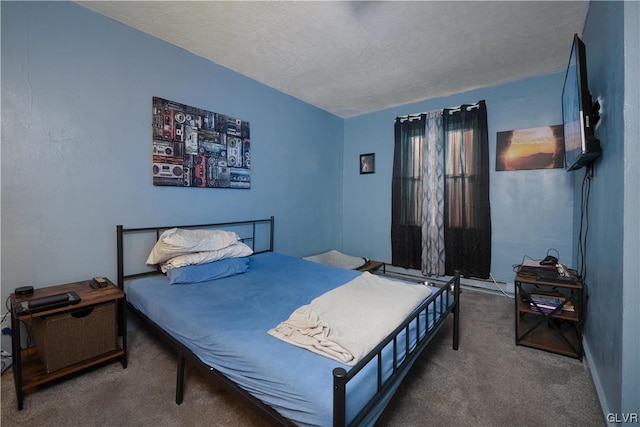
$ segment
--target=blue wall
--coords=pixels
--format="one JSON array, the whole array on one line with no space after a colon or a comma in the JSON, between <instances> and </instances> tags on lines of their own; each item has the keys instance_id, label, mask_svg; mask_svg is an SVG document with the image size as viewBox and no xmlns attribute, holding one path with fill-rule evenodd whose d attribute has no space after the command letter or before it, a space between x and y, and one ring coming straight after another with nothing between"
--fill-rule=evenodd
<instances>
[{"instance_id":1,"label":"blue wall","mask_svg":"<svg viewBox=\"0 0 640 427\"><path fill-rule=\"evenodd\" d=\"M2 2L2 301L16 287L29 284L38 287L101 275L115 279L115 226L119 223L129 227L252 219L276 215L276 250L298 256L341 244L343 120L250 79L69 2ZM154 95L250 121L252 142L252 189L246 190L153 187L151 169L151 100Z\"/></svg>"},{"instance_id":2,"label":"blue wall","mask_svg":"<svg viewBox=\"0 0 640 427\"><path fill-rule=\"evenodd\" d=\"M639 319L640 293L638 289L640 236L638 221L640 185L638 139L639 132L638 116L640 97L638 79L640 16L638 2L592 2L583 33L587 53L589 85L594 98L599 96L603 98L602 123L596 133L601 142L604 154L595 163L595 176L592 182L589 204L589 234L587 242L587 282L590 292L585 333L585 342L591 368L605 413L638 412L640 399L640 348ZM574 193L577 201L580 194L581 172L576 178ZM575 224L579 221L580 214L577 202L574 208Z\"/></svg>"},{"instance_id":3,"label":"blue wall","mask_svg":"<svg viewBox=\"0 0 640 427\"><path fill-rule=\"evenodd\" d=\"M640 82L638 75L640 68L640 2L624 2L624 60L625 100L624 104L625 128L624 207L623 280L624 286L622 303L623 319L622 364L622 401L620 411L638 412L640 397L640 335L637 330L640 323L640 289L638 285L640 274L640 222L637 217L640 210L640 147L638 141L640 133Z\"/></svg>"},{"instance_id":4,"label":"blue wall","mask_svg":"<svg viewBox=\"0 0 640 427\"><path fill-rule=\"evenodd\" d=\"M492 218L492 274L495 279L512 283L514 275L512 266L521 262L525 255L538 259L544 258L549 248L557 249L563 262L572 266L574 246L572 242L573 210L572 176L563 169L553 169L522 171L495 171L496 132L562 124L562 109L560 99L565 72L557 72L546 75L432 100L393 108L345 120L344 171L343 249L346 253L357 254L374 259L390 262L391 181L393 157L393 120L397 116L450 107L485 99L487 103L490 156L490 198ZM376 174L359 175L358 165L359 153L376 153ZM567 52L570 52L572 34L567 36Z\"/></svg>"}]
</instances>

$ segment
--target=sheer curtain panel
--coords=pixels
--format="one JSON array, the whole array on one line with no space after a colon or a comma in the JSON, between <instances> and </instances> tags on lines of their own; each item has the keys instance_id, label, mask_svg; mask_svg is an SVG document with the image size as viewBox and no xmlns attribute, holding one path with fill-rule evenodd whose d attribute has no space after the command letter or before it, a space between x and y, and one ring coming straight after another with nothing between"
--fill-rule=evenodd
<instances>
[{"instance_id":1,"label":"sheer curtain panel","mask_svg":"<svg viewBox=\"0 0 640 427\"><path fill-rule=\"evenodd\" d=\"M430 275L441 276L445 274L445 249L444 226L444 137L442 117L442 109L426 113L423 179L422 230L422 250L421 271L423 275Z\"/></svg>"}]
</instances>

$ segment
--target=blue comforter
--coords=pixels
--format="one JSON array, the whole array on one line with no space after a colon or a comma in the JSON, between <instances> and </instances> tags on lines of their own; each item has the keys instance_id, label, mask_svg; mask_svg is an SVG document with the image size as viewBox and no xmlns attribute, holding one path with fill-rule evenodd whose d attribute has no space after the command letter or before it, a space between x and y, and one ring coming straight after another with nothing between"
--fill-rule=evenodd
<instances>
[{"instance_id":1,"label":"blue comforter","mask_svg":"<svg viewBox=\"0 0 640 427\"><path fill-rule=\"evenodd\" d=\"M156 276L135 280L127 284L127 298L130 303L193 352L205 363L220 371L254 396L299 425L332 426L333 397L332 390L332 370L338 366L349 370L348 366L269 336L267 331L289 317L294 310L326 292L350 281L361 272L324 265L270 252L250 257L250 267L246 273L207 282L171 286L165 276ZM374 393L377 379L374 366L366 366L347 387L347 420L352 420ZM382 411L382 407L371 415L368 422L373 423Z\"/></svg>"}]
</instances>

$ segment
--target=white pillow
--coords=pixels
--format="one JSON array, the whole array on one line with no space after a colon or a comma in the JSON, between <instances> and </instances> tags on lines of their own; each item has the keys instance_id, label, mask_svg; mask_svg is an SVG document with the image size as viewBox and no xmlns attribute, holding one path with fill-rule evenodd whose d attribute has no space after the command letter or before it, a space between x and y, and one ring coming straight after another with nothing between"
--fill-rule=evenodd
<instances>
[{"instance_id":1,"label":"white pillow","mask_svg":"<svg viewBox=\"0 0 640 427\"><path fill-rule=\"evenodd\" d=\"M161 270L166 273L167 270L184 266L198 264L203 264L227 258L232 258L245 257L250 255L254 252L250 247L242 242L237 242L237 243L222 249L211 251L192 253L177 256L170 259L165 263L161 265Z\"/></svg>"},{"instance_id":2,"label":"white pillow","mask_svg":"<svg viewBox=\"0 0 640 427\"><path fill-rule=\"evenodd\" d=\"M163 232L151 252L146 262L148 264L160 264L176 256L195 252L212 251L222 249L236 243L239 239L236 233L222 230L184 229L173 228Z\"/></svg>"}]
</instances>

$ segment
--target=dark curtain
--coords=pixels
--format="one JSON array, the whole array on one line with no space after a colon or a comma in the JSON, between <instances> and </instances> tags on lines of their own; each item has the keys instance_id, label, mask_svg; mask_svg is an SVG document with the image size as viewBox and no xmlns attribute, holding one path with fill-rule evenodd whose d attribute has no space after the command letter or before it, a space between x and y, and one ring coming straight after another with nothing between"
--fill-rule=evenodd
<instances>
[{"instance_id":1,"label":"dark curtain","mask_svg":"<svg viewBox=\"0 0 640 427\"><path fill-rule=\"evenodd\" d=\"M392 222L391 226L392 264L406 268L421 269L421 259L422 245L421 241L422 205L422 184L423 156L425 133L425 114L395 119L395 139L392 184Z\"/></svg>"},{"instance_id":2,"label":"dark curtain","mask_svg":"<svg viewBox=\"0 0 640 427\"><path fill-rule=\"evenodd\" d=\"M491 259L491 226L489 196L489 161L486 104L481 100L478 104L461 106L455 109L444 109L443 114L443 122L445 142L445 232L445 273L452 276L459 269L465 277L489 278Z\"/></svg>"}]
</instances>

